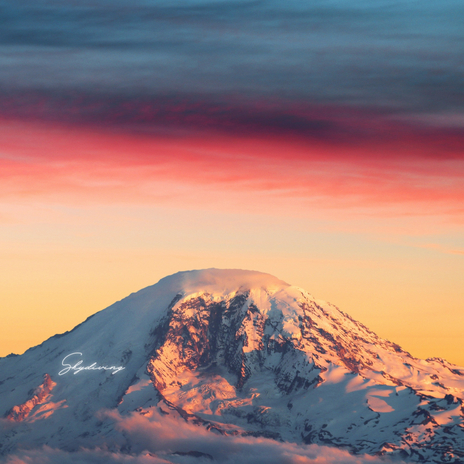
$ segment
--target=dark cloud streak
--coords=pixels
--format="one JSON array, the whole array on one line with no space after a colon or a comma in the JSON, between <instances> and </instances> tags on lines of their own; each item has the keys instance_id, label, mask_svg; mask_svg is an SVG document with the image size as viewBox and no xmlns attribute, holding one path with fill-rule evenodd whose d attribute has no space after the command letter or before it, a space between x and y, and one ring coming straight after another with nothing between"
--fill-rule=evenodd
<instances>
[{"instance_id":1,"label":"dark cloud streak","mask_svg":"<svg viewBox=\"0 0 464 464\"><path fill-rule=\"evenodd\" d=\"M121 133L172 136L193 135L200 132L250 137L262 137L293 138L301 142L336 147L384 147L390 157L400 145L411 150L398 150L398 156L418 157L445 157L462 159L464 143L464 130L458 126L433 126L427 121L407 121L400 119L396 111L335 105L326 105L271 99L245 99L239 96L224 96L216 97L205 94L169 94L155 96L133 95L129 96L57 91L3 93L0 99L0 118L50 122L57 124L104 129Z\"/></svg>"}]
</instances>

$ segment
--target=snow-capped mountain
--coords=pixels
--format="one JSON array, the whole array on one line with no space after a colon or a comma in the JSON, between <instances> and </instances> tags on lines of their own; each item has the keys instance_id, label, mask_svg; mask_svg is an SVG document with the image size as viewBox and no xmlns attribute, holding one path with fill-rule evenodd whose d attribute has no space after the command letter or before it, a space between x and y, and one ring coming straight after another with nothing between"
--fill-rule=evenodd
<instances>
[{"instance_id":1,"label":"snow-capped mountain","mask_svg":"<svg viewBox=\"0 0 464 464\"><path fill-rule=\"evenodd\" d=\"M290 285L270 275L251 271L210 269L178 273L136 293L95 314L69 332L51 338L23 354L0 359L0 455L7 456L21 448L48 446L69 451L105 445L130 453L132 444L115 419L135 416L180 418L206 430L224 435L266 437L286 442L336 446L356 454L393 455L407 461L460 462L464 459L464 370L438 358L418 360L393 343L381 338L331 304L315 299L303 289ZM210 456L200 450L198 456Z\"/></svg>"}]
</instances>

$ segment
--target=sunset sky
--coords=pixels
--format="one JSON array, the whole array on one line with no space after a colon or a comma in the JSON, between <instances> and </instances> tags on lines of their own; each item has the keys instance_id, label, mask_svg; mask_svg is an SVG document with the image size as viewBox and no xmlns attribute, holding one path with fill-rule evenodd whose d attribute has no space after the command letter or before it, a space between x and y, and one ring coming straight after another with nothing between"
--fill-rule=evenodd
<instances>
[{"instance_id":1,"label":"sunset sky","mask_svg":"<svg viewBox=\"0 0 464 464\"><path fill-rule=\"evenodd\" d=\"M338 306L381 336L395 342L417 357L440 357L464 366L464 60L463 4L462 0L424 1L314 0L310 1L152 0L1 0L0 61L0 356L21 352L55 334L69 330L95 312L169 274L184 270L214 267L251 269L268 272Z\"/></svg>"}]
</instances>

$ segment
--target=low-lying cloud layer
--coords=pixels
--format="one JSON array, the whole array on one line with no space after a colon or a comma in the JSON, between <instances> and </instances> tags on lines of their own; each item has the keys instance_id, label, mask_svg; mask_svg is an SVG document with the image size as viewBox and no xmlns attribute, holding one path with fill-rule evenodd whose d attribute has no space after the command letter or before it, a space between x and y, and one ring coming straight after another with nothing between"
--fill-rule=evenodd
<instances>
[{"instance_id":1,"label":"low-lying cloud layer","mask_svg":"<svg viewBox=\"0 0 464 464\"><path fill-rule=\"evenodd\" d=\"M106 412L101 416L112 420L120 434L117 438L102 444L96 449L82 449L73 453L47 447L39 449L18 451L6 458L5 464L145 464L177 463L182 464L204 464L209 463L234 464L238 462L246 464L386 464L393 461L385 458L366 456L354 456L345 451L329 447L314 445L299 445L292 443L283 443L264 438L221 435L176 418L155 413L149 417L137 414L122 416L116 412ZM119 450L125 449L126 453Z\"/></svg>"}]
</instances>

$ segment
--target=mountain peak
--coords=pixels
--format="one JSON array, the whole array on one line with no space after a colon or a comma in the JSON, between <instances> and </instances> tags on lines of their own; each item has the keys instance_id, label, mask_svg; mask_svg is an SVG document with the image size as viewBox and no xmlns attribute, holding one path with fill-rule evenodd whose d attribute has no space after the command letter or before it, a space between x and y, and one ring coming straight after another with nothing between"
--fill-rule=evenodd
<instances>
[{"instance_id":1,"label":"mountain peak","mask_svg":"<svg viewBox=\"0 0 464 464\"><path fill-rule=\"evenodd\" d=\"M207 269L182 272L169 276L99 312L69 332L53 337L22 355L0 359L0 415L10 421L29 423L20 433L5 433L0 454L27 441L38 446L89 446L88 440L79 437L91 436L95 446L101 446L106 434L118 434L111 422L101 422L101 410L112 411L110 415L153 417L169 415L179 417L223 434L238 434L270 437L293 442L328 444L370 454L410 453L410 459L440 462L462 446L462 434L464 387L464 372L441 359L418 360L397 345L381 338L330 303L314 299L309 293L267 274L255 271ZM47 430L45 442L42 425Z\"/></svg>"}]
</instances>

